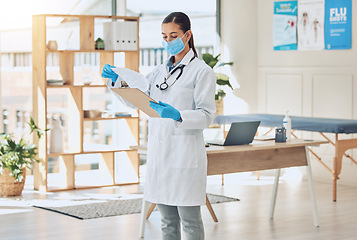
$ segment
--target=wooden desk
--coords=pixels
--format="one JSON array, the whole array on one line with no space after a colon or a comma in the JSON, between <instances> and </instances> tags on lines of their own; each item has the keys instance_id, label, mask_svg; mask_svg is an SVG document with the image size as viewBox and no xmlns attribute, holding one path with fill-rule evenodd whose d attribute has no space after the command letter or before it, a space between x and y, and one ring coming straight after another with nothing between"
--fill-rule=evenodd
<instances>
[{"instance_id":1,"label":"wooden desk","mask_svg":"<svg viewBox=\"0 0 357 240\"><path fill-rule=\"evenodd\" d=\"M307 166L307 157L305 151L305 146L315 146L324 143L328 143L325 141L316 141L296 139L292 139L291 141L284 143L276 143L273 141L257 141L250 145L236 146L215 146L211 145L207 150L208 165L207 174L210 175L215 175L231 173L255 171L293 167L300 166Z\"/></svg>"},{"instance_id":2,"label":"wooden desk","mask_svg":"<svg viewBox=\"0 0 357 240\"><path fill-rule=\"evenodd\" d=\"M309 150L328 171L332 174L333 186L333 201L337 202L337 181L341 172L343 156L349 158L353 163L357 165L357 161L350 155L346 153L347 150L357 148L357 138L345 139L339 139L339 135L357 133L357 120L353 119L318 118L314 117L308 117L290 116L292 125L291 126L292 130L317 132L333 146L334 150L333 167L330 167L322 160L323 159L310 149ZM218 115L213 122L216 124L231 124L232 122L247 121L261 121L260 126L274 128L281 125L283 121L284 115L266 114L251 114L220 115ZM335 134L335 140L329 138L325 133L331 133ZM292 136L297 137L292 131Z\"/></svg>"},{"instance_id":3,"label":"wooden desk","mask_svg":"<svg viewBox=\"0 0 357 240\"><path fill-rule=\"evenodd\" d=\"M276 143L273 141L263 141L255 142L251 145L235 146L211 146L207 148L207 160L208 158L207 174L210 175L226 174L231 173L256 171L261 170L277 169L274 182L269 215L270 219L273 219L280 174L280 169L284 168L302 166L306 166L308 182L309 186L312 204L314 226L319 226L319 221L317 211L313 181L312 176L308 146L314 146L327 143L327 141L304 140L300 139L292 139L291 141L284 143ZM148 209L148 203L143 201L139 234L139 238L144 236L145 219Z\"/></svg>"}]
</instances>

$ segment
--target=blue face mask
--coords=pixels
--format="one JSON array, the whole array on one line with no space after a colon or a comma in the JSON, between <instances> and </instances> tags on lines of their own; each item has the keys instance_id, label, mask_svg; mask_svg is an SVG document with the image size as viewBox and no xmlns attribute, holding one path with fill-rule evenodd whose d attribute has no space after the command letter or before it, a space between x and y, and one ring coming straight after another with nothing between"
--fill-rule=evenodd
<instances>
[{"instance_id":1,"label":"blue face mask","mask_svg":"<svg viewBox=\"0 0 357 240\"><path fill-rule=\"evenodd\" d=\"M182 37L181 37L179 38L178 38L169 42L166 42L163 38L162 44L163 46L170 55L174 56L181 52L182 52L185 47L185 45L182 40ZM182 36L185 36L186 32L185 34Z\"/></svg>"}]
</instances>

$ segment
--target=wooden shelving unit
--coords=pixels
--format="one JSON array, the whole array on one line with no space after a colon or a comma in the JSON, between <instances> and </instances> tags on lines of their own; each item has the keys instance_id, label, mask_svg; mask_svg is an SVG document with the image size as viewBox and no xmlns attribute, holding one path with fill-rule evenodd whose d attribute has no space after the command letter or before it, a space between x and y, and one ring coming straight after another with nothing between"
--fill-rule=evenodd
<instances>
[{"instance_id":1,"label":"wooden shelving unit","mask_svg":"<svg viewBox=\"0 0 357 240\"><path fill-rule=\"evenodd\" d=\"M123 119L132 120L136 121L138 118L139 117L125 116L120 116L116 117L103 117L87 118L82 119L85 121L93 121L108 120Z\"/></svg>"},{"instance_id":2,"label":"wooden shelving unit","mask_svg":"<svg viewBox=\"0 0 357 240\"><path fill-rule=\"evenodd\" d=\"M101 160L99 166L100 176L112 178L112 183L101 186L131 184L139 182L139 156L136 150L114 146L93 144L89 146L84 141L84 133L83 126L85 121L96 121L109 120L116 121L120 119L124 119L138 146L139 142L139 117L130 117L126 116L116 117L83 118L83 89L97 87L102 88L106 87L105 83L107 79L103 79L103 84L89 85L80 85L74 82L74 57L76 53L87 52L100 54L100 70L107 64L114 65L114 57L116 52L125 52L125 67L135 71L139 71L139 41L137 41L137 50L131 51L95 50L95 41L94 37L95 25L95 20L100 19L128 21L133 21L137 22L137 29L139 29L139 17L81 15L54 15L34 15L32 32L33 38L32 54L33 58L33 116L35 121L41 129L47 129L48 98L47 93L48 89L55 91L58 89L66 89L68 97L68 118L67 122L68 130L68 143L69 149L62 153L49 153L48 148L48 138L46 133L39 141L35 135L34 141L38 148L38 155L39 163L34 163L34 189L42 191L54 191L76 189L83 187L76 185L75 157L78 155L93 154L101 154ZM47 50L46 45L49 39L46 39L46 21L50 18L61 18L65 20L71 19L79 22L80 47L76 50ZM59 53L59 73L65 81L63 86L47 86L46 57L48 53ZM131 170L134 170L136 174L135 180L117 182L115 174L116 157L115 153L124 153L130 163ZM60 157L60 174L62 178L61 186L48 186L49 179L48 164L48 159L52 157ZM85 186L82 188L87 188L92 186Z\"/></svg>"}]
</instances>

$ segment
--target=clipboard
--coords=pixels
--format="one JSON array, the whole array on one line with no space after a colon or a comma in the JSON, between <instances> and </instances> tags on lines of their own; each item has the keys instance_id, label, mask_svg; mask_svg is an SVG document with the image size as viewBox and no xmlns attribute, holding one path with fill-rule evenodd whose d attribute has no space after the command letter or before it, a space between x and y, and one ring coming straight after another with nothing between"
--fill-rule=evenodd
<instances>
[{"instance_id":1,"label":"clipboard","mask_svg":"<svg viewBox=\"0 0 357 240\"><path fill-rule=\"evenodd\" d=\"M150 105L149 101L157 102L153 99L137 88L109 88L113 91L142 111L146 114L151 117L160 117L160 116L155 110L150 107Z\"/></svg>"}]
</instances>

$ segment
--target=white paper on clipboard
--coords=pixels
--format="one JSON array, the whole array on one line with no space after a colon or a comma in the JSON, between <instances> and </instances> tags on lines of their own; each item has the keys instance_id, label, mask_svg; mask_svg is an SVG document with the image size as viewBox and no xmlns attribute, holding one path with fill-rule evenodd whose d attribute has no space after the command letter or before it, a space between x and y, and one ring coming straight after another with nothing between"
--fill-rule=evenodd
<instances>
[{"instance_id":1,"label":"white paper on clipboard","mask_svg":"<svg viewBox=\"0 0 357 240\"><path fill-rule=\"evenodd\" d=\"M111 69L116 73L117 73L120 79L121 80L125 81L129 86L131 88L137 88L141 90L142 92L146 92L148 90L149 86L149 84L145 76L135 71L131 70L127 68L119 67Z\"/></svg>"},{"instance_id":2,"label":"white paper on clipboard","mask_svg":"<svg viewBox=\"0 0 357 240\"><path fill-rule=\"evenodd\" d=\"M110 88L110 89L123 98L142 111L146 114L151 117L160 117L160 116L155 110L150 107L150 103L149 101L157 102L149 96L137 88Z\"/></svg>"}]
</instances>

